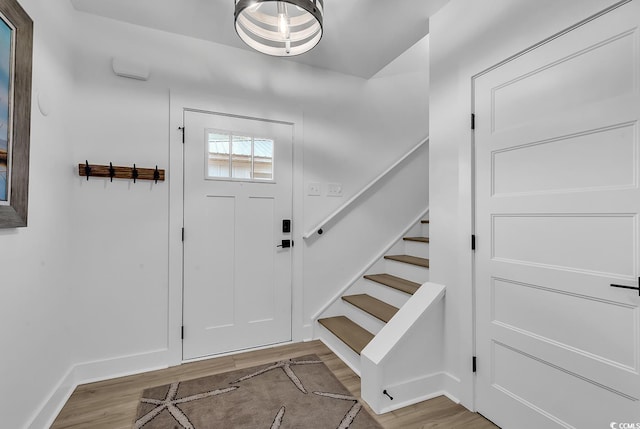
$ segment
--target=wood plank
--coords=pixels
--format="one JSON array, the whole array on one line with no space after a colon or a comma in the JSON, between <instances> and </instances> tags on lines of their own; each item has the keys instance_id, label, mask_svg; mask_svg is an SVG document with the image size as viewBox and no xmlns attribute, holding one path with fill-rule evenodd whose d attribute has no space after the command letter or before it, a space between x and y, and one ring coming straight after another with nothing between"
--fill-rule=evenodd
<instances>
[{"instance_id":1,"label":"wood plank","mask_svg":"<svg viewBox=\"0 0 640 429\"><path fill-rule=\"evenodd\" d=\"M354 351L359 355L366 345L370 342L374 335L344 316L337 316L318 320L318 322L330 331Z\"/></svg>"},{"instance_id":2,"label":"wood plank","mask_svg":"<svg viewBox=\"0 0 640 429\"><path fill-rule=\"evenodd\" d=\"M414 282L395 276L388 274L376 274L372 275L365 275L364 278L381 284L406 293L412 295L414 294L421 285L418 283Z\"/></svg>"},{"instance_id":3,"label":"wood plank","mask_svg":"<svg viewBox=\"0 0 640 429\"><path fill-rule=\"evenodd\" d=\"M409 255L388 255L383 258L390 260L414 265L426 268L429 268L429 259L417 257Z\"/></svg>"},{"instance_id":4,"label":"wood plank","mask_svg":"<svg viewBox=\"0 0 640 429\"><path fill-rule=\"evenodd\" d=\"M92 177L107 178L111 178L110 165L100 165L88 164L91 170L90 175ZM133 166L113 166L114 173L113 177L117 179L133 179ZM156 180L154 176L155 168L141 168L136 166L136 170L138 171L138 176L135 180ZM78 164L78 172L79 176L86 177L86 164ZM165 169L158 169L158 181L165 181Z\"/></svg>"},{"instance_id":5,"label":"wood plank","mask_svg":"<svg viewBox=\"0 0 640 429\"><path fill-rule=\"evenodd\" d=\"M94 383L78 386L54 422L52 429L90 428L95 429L130 429L134 420L139 399L144 389L177 381L196 378L220 373L240 368L246 368L279 360L294 358L312 353L317 355L354 396L358 397L363 405L385 429L456 428L492 429L496 428L491 422L442 396L378 416L360 398L360 378L343 362L322 343L317 341L292 344L216 358L181 365L165 369Z\"/></svg>"},{"instance_id":6,"label":"wood plank","mask_svg":"<svg viewBox=\"0 0 640 429\"><path fill-rule=\"evenodd\" d=\"M425 243L429 243L429 237L404 237L403 240L406 241L420 242Z\"/></svg>"},{"instance_id":7,"label":"wood plank","mask_svg":"<svg viewBox=\"0 0 640 429\"><path fill-rule=\"evenodd\" d=\"M397 312L398 308L386 303L367 294L358 294L356 295L343 296L342 299L384 322L388 322Z\"/></svg>"}]
</instances>

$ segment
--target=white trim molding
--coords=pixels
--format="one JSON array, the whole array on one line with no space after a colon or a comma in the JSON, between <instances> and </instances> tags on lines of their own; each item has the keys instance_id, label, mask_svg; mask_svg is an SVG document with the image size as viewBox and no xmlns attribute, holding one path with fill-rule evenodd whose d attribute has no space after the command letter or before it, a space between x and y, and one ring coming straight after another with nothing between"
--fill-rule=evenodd
<instances>
[{"instance_id":1,"label":"white trim molding","mask_svg":"<svg viewBox=\"0 0 640 429\"><path fill-rule=\"evenodd\" d=\"M302 231L294 227L303 221L303 152L304 148L303 113L288 106L273 104L266 105L245 100L221 97L214 94L198 92L182 92L170 91L169 152L169 286L169 310L168 331L169 365L178 365L183 362L181 330L183 317L183 252L182 239L184 196L183 135L181 128L184 124L184 110L207 112L289 123L293 125L293 218L292 239L302 241ZM292 281L292 342L298 342L304 339L308 330L303 328L303 301L302 246L297 246L293 248Z\"/></svg>"},{"instance_id":2,"label":"white trim molding","mask_svg":"<svg viewBox=\"0 0 640 429\"><path fill-rule=\"evenodd\" d=\"M79 385L161 369L167 368L168 352L167 348L143 353L81 363L72 366L61 379L46 399L34 414L27 428L32 429L40 429L50 427L74 391Z\"/></svg>"}]
</instances>

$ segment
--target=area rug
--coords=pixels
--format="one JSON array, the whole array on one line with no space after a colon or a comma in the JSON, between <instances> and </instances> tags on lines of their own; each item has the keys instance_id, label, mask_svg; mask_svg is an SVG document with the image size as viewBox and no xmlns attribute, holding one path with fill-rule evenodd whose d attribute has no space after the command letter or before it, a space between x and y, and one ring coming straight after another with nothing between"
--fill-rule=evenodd
<instances>
[{"instance_id":1,"label":"area rug","mask_svg":"<svg viewBox=\"0 0 640 429\"><path fill-rule=\"evenodd\" d=\"M302 357L171 384L147 389L142 393L133 429L189 429L238 428L284 429L289 428L338 429L383 429L364 408L357 398L350 393L315 354Z\"/></svg>"}]
</instances>

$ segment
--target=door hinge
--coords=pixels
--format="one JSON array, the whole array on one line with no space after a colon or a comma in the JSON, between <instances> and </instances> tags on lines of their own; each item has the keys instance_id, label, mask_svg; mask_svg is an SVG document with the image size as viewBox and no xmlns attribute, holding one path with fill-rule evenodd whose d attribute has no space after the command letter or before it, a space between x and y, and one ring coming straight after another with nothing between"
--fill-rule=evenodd
<instances>
[{"instance_id":1,"label":"door hinge","mask_svg":"<svg viewBox=\"0 0 640 429\"><path fill-rule=\"evenodd\" d=\"M184 326L181 326L181 339L184 340Z\"/></svg>"},{"instance_id":2,"label":"door hinge","mask_svg":"<svg viewBox=\"0 0 640 429\"><path fill-rule=\"evenodd\" d=\"M475 373L477 372L477 360L476 356L473 356L472 359L472 372Z\"/></svg>"},{"instance_id":3,"label":"door hinge","mask_svg":"<svg viewBox=\"0 0 640 429\"><path fill-rule=\"evenodd\" d=\"M178 128L182 133L182 142L184 145L185 141L185 127L178 127Z\"/></svg>"},{"instance_id":4,"label":"door hinge","mask_svg":"<svg viewBox=\"0 0 640 429\"><path fill-rule=\"evenodd\" d=\"M472 113L471 116L471 130L475 130L475 114Z\"/></svg>"},{"instance_id":5,"label":"door hinge","mask_svg":"<svg viewBox=\"0 0 640 429\"><path fill-rule=\"evenodd\" d=\"M181 233L181 238L182 242L184 242L185 232L184 228L182 228Z\"/></svg>"},{"instance_id":6,"label":"door hinge","mask_svg":"<svg viewBox=\"0 0 640 429\"><path fill-rule=\"evenodd\" d=\"M475 234L472 234L471 237L471 250L475 251L476 249L476 238Z\"/></svg>"}]
</instances>

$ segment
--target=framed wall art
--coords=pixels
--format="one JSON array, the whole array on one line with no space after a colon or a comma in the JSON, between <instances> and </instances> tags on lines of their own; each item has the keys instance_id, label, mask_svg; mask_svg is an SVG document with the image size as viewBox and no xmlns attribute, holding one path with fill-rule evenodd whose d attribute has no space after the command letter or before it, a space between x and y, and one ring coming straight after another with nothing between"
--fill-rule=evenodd
<instances>
[{"instance_id":1,"label":"framed wall art","mask_svg":"<svg viewBox=\"0 0 640 429\"><path fill-rule=\"evenodd\" d=\"M33 22L16 0L0 0L0 228L26 227L27 223L28 201L29 161L31 105L32 56L33 48Z\"/></svg>"}]
</instances>

